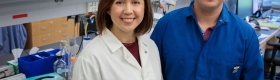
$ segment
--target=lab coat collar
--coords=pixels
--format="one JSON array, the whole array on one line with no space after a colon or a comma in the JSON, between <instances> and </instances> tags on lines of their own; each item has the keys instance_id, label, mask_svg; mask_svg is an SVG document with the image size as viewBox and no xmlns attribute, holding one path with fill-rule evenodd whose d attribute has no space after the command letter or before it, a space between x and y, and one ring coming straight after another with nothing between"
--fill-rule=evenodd
<instances>
[{"instance_id":1,"label":"lab coat collar","mask_svg":"<svg viewBox=\"0 0 280 80\"><path fill-rule=\"evenodd\" d=\"M144 36L140 36L139 38L138 36L139 51L139 52L141 63L142 68L144 68L145 67L148 60L148 58L150 54L150 53L147 47L147 43L146 45L147 42L144 41L148 39L141 39L145 37Z\"/></svg>"},{"instance_id":2,"label":"lab coat collar","mask_svg":"<svg viewBox=\"0 0 280 80\"><path fill-rule=\"evenodd\" d=\"M136 38L138 39L139 53L141 62L141 66L139 64L134 57L123 45L113 34L110 30L106 28L102 33L102 35L101 36L106 44L112 52L112 54L116 52L118 49L122 48L124 52L124 56L125 60L136 68L141 71L144 66L145 67L146 65L148 60L149 52L149 51L147 47L147 43L145 39L142 39L145 37L140 36ZM142 66L142 68L141 67Z\"/></svg>"},{"instance_id":3,"label":"lab coat collar","mask_svg":"<svg viewBox=\"0 0 280 80\"><path fill-rule=\"evenodd\" d=\"M101 37L102 37L105 43L111 51L113 53L115 53L118 49L122 47L123 45L110 30L106 28L102 33Z\"/></svg>"},{"instance_id":4,"label":"lab coat collar","mask_svg":"<svg viewBox=\"0 0 280 80\"><path fill-rule=\"evenodd\" d=\"M141 62L141 66L139 64L131 53L125 48L123 48L124 54L124 56L125 60L136 68L141 71L147 67L146 65L147 65L148 58L150 54L146 44L147 42L144 41L147 39L143 39L143 37L141 36L136 38L138 38L139 53ZM140 67L142 66L142 68ZM131 58L132 57L134 58Z\"/></svg>"},{"instance_id":5,"label":"lab coat collar","mask_svg":"<svg viewBox=\"0 0 280 80\"><path fill-rule=\"evenodd\" d=\"M229 22L229 17L228 19L229 13L228 9L225 3L223 3L223 8L221 14L219 18L219 20L222 20L224 22ZM192 1L189 6L190 7L187 7L184 13L186 17L191 17L191 16L195 18L196 18L194 12L193 8L192 7L194 3L194 1Z\"/></svg>"}]
</instances>

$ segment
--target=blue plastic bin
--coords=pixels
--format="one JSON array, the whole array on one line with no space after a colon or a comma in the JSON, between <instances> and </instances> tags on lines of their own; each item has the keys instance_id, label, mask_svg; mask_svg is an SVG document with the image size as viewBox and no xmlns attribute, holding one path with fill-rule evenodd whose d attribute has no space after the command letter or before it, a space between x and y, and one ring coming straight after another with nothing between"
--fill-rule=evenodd
<instances>
[{"instance_id":1,"label":"blue plastic bin","mask_svg":"<svg viewBox=\"0 0 280 80\"><path fill-rule=\"evenodd\" d=\"M25 74L27 78L30 77L36 76L49 73L54 72L53 65L56 60L55 52L56 54L59 50L60 49L56 49L48 52L42 52L26 56L25 56L18 58L18 62L19 72ZM36 56L34 55L38 55L42 57L41 58Z\"/></svg>"}]
</instances>

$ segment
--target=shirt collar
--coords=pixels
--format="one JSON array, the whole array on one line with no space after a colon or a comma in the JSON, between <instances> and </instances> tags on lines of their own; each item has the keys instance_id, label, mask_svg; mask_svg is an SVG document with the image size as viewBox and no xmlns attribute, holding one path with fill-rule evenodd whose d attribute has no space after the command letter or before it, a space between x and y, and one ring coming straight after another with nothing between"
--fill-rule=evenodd
<instances>
[{"instance_id":1,"label":"shirt collar","mask_svg":"<svg viewBox=\"0 0 280 80\"><path fill-rule=\"evenodd\" d=\"M192 1L189 6L190 7L187 7L185 12L184 12L186 16L186 17L190 17L191 16L195 17L192 6L193 6L194 2L195 1Z\"/></svg>"},{"instance_id":2,"label":"shirt collar","mask_svg":"<svg viewBox=\"0 0 280 80\"><path fill-rule=\"evenodd\" d=\"M228 10L228 8L224 2L223 4L223 8L220 16L219 19L220 22L229 22L229 20L228 16L231 16L229 15L230 13Z\"/></svg>"},{"instance_id":3,"label":"shirt collar","mask_svg":"<svg viewBox=\"0 0 280 80\"><path fill-rule=\"evenodd\" d=\"M220 16L219 19L220 22L229 22L228 15L229 17L229 12L227 7L225 3L223 3L223 8ZM194 1L192 1L189 6L190 7L187 7L185 12L184 13L186 17L188 17L192 16L192 17L196 18L194 12L193 8L192 7L194 3Z\"/></svg>"}]
</instances>

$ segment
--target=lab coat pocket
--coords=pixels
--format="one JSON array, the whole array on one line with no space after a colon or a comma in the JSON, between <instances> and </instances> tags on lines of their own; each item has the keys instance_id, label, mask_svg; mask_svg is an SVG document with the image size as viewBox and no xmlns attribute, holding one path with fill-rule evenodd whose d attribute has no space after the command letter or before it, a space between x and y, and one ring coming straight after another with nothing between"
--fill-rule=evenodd
<instances>
[{"instance_id":1,"label":"lab coat pocket","mask_svg":"<svg viewBox=\"0 0 280 80\"><path fill-rule=\"evenodd\" d=\"M239 80L240 75L242 70L242 67L243 63L239 63L225 62L219 61L216 63L215 72L215 79L213 80Z\"/></svg>"}]
</instances>

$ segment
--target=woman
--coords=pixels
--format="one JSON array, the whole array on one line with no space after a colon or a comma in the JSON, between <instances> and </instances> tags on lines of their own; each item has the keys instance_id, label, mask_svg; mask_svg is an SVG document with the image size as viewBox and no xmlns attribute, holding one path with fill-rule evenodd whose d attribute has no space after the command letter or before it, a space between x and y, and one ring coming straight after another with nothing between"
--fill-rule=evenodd
<instances>
[{"instance_id":1,"label":"woman","mask_svg":"<svg viewBox=\"0 0 280 80\"><path fill-rule=\"evenodd\" d=\"M143 35L151 30L152 26L153 20L151 5L150 0L100 0L99 3L97 16L96 21L98 30L100 35L94 38L83 50L80 54L75 64L74 69L73 76L72 80L161 80L162 76L160 62L159 53L156 45L150 38L142 36Z\"/></svg>"}]
</instances>

